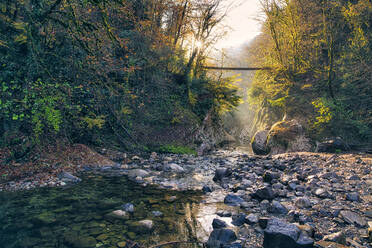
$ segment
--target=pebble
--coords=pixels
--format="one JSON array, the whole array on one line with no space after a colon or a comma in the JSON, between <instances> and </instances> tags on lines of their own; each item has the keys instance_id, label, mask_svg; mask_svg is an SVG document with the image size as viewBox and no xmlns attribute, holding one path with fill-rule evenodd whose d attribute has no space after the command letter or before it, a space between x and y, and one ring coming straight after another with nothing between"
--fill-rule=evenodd
<instances>
[{"instance_id":1,"label":"pebble","mask_svg":"<svg viewBox=\"0 0 372 248\"><path fill-rule=\"evenodd\" d=\"M368 186L372 185L370 174L369 164L360 163L356 165L348 160L344 162L340 159L343 155L333 158L331 163L325 162L328 155L308 154L285 154L268 157L253 156L227 151L217 151L203 157L180 155L168 155L158 154L147 160L140 157L133 159L123 166L109 166L99 173L104 173L115 175L129 175L134 180L141 184L145 182L176 190L203 189L207 194L203 196L213 202L226 201L229 206L224 206L222 210L217 211L217 215L226 218L233 216L236 230L236 238L250 242L258 242L256 247L262 247L264 232L270 219L279 214L294 223L306 223L315 227L315 237L321 241L343 245L331 236L345 229L345 237L359 243L361 247L367 247L367 241L372 239L371 228L367 224L372 218L372 214L368 213L369 206L369 197ZM10 183L0 186L0 191L12 189L31 189L37 186L65 186L71 183L51 176L50 180L28 180ZM303 235L301 231L296 242L303 243L311 242L310 235ZM231 214L243 211L248 214L244 219L245 225L241 223L239 214ZM241 247L242 242L231 241L225 247ZM97 173L98 167L88 167L90 172ZM156 216L161 214L151 210L150 216ZM188 173L169 173L183 170ZM123 210L129 218L129 209ZM169 204L177 200L169 198ZM164 172L163 168L168 168L171 170ZM192 177L197 174L198 180ZM222 229L231 230L223 226ZM226 235L231 231L224 231Z\"/></svg>"}]
</instances>

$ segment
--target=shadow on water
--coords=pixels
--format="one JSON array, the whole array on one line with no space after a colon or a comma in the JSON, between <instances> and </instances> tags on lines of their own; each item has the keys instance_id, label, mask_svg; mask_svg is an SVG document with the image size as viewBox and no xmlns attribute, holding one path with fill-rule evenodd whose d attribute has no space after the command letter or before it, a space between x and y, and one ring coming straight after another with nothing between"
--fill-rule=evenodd
<instances>
[{"instance_id":1,"label":"shadow on water","mask_svg":"<svg viewBox=\"0 0 372 248\"><path fill-rule=\"evenodd\" d=\"M194 192L172 192L158 189L154 187L143 187L131 182L126 177L109 177L101 175L85 175L81 183L70 187L60 188L46 188L29 191L17 192L0 192L0 247L8 248L29 247L41 248L58 247L64 248L73 247L111 247L127 247L131 240L145 247L169 241L182 241L195 239L197 231L195 226L194 207L200 200L200 196ZM108 214L115 210L121 209L121 205L129 202L134 204L136 210L125 220L112 218ZM141 226L137 222L145 219L153 221L153 228L149 230ZM163 215L155 218L153 211L161 211ZM185 247L192 247L192 244Z\"/></svg>"}]
</instances>

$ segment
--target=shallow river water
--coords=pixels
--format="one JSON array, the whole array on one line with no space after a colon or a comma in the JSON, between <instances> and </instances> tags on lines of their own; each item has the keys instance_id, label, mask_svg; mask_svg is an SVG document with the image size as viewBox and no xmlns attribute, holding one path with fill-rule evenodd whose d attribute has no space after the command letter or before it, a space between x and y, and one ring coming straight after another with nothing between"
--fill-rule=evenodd
<instances>
[{"instance_id":1,"label":"shallow river water","mask_svg":"<svg viewBox=\"0 0 372 248\"><path fill-rule=\"evenodd\" d=\"M200 205L200 194L193 192L174 192L158 189L154 187L143 187L131 182L125 177L109 177L102 175L91 175L82 176L82 182L72 186L61 188L43 188L31 191L15 192L0 192L0 247L9 248L35 247L40 248L59 247L63 248L72 247L129 247L132 240L141 246L146 247L170 241L181 241L192 240L199 236L203 236L198 229L200 225L196 219L199 214L199 220L205 216L199 213ZM109 213L120 209L124 203L132 203L135 211L125 220L110 218ZM153 220L153 228L148 230L137 224L142 220ZM156 217L152 211L159 211L164 215Z\"/></svg>"}]
</instances>

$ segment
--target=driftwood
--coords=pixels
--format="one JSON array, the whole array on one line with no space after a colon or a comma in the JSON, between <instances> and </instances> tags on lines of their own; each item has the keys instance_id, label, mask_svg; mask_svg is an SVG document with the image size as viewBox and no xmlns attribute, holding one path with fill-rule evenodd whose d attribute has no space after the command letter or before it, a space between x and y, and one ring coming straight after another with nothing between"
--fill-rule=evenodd
<instances>
[{"instance_id":1,"label":"driftwood","mask_svg":"<svg viewBox=\"0 0 372 248\"><path fill-rule=\"evenodd\" d=\"M128 248L158 248L169 245L186 244L200 244L204 247L206 247L205 243L198 241L172 241L159 244L147 247L144 247L144 246L137 243L133 241L128 240Z\"/></svg>"},{"instance_id":2,"label":"driftwood","mask_svg":"<svg viewBox=\"0 0 372 248\"><path fill-rule=\"evenodd\" d=\"M151 248L159 248L167 245L184 244L202 244L204 248L204 244L203 242L195 241L170 241L172 242L168 242L152 246L148 247Z\"/></svg>"}]
</instances>

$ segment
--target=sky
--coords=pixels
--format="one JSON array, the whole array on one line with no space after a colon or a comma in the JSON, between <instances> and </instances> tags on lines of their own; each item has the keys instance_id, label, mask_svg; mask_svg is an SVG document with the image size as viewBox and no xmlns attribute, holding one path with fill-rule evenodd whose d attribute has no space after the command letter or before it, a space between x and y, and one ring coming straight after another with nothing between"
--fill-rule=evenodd
<instances>
[{"instance_id":1,"label":"sky","mask_svg":"<svg viewBox=\"0 0 372 248\"><path fill-rule=\"evenodd\" d=\"M231 29L225 37L225 38L219 41L215 46L217 49L228 48L234 48L238 47L243 44L247 43L260 33L260 23L257 19L260 14L260 5L259 0L224 0L229 4L233 4L234 7L229 11L227 16L225 20L224 19L224 24L230 27Z\"/></svg>"}]
</instances>

